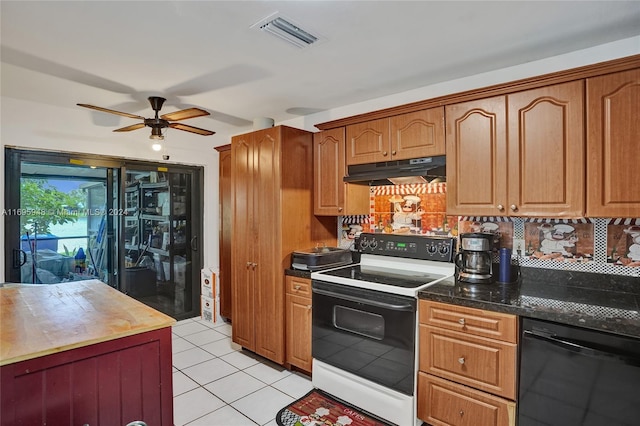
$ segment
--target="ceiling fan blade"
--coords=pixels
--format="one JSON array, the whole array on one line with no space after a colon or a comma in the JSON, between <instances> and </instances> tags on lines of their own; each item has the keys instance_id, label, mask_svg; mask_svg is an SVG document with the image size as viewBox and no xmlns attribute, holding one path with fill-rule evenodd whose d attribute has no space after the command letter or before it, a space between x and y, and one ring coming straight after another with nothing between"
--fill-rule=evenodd
<instances>
[{"instance_id":1,"label":"ceiling fan blade","mask_svg":"<svg viewBox=\"0 0 640 426\"><path fill-rule=\"evenodd\" d=\"M76 105L81 106L87 108L92 109L103 112L114 114L131 118L144 120L146 118L141 116L127 113L108 109L91 105L87 104L79 104L79 103Z\"/></svg>"},{"instance_id":2,"label":"ceiling fan blade","mask_svg":"<svg viewBox=\"0 0 640 426\"><path fill-rule=\"evenodd\" d=\"M137 124L136 124L113 130L115 132L124 132L136 130L145 127L145 124L143 123L139 123Z\"/></svg>"},{"instance_id":3,"label":"ceiling fan blade","mask_svg":"<svg viewBox=\"0 0 640 426\"><path fill-rule=\"evenodd\" d=\"M209 112L199 108L189 108L165 114L160 117L161 118L168 121L178 121L191 118L209 115L211 114Z\"/></svg>"},{"instance_id":4,"label":"ceiling fan blade","mask_svg":"<svg viewBox=\"0 0 640 426\"><path fill-rule=\"evenodd\" d=\"M169 127L201 135L211 135L215 134L215 132L208 130L195 127L186 125L179 123L171 123L170 122Z\"/></svg>"}]
</instances>

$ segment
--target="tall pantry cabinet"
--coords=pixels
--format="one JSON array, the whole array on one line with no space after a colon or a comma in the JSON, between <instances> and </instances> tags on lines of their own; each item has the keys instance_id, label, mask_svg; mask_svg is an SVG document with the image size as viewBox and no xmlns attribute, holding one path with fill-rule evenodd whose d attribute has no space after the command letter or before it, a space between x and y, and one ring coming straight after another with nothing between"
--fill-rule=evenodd
<instances>
[{"instance_id":1,"label":"tall pantry cabinet","mask_svg":"<svg viewBox=\"0 0 640 426\"><path fill-rule=\"evenodd\" d=\"M284 364L284 270L291 265L291 252L314 246L312 227L314 222L313 213L313 156L312 133L284 126L279 126L232 137L232 168L231 173L233 218L232 223L233 235L231 259L232 277L232 307L233 317L232 340L243 347L278 363Z\"/></svg>"}]
</instances>

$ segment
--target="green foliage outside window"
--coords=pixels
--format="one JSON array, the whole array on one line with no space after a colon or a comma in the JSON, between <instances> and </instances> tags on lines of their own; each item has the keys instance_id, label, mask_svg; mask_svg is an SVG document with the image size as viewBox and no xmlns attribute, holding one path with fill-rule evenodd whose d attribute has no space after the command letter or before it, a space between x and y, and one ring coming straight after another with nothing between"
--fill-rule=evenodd
<instances>
[{"instance_id":1,"label":"green foliage outside window","mask_svg":"<svg viewBox=\"0 0 640 426\"><path fill-rule=\"evenodd\" d=\"M51 233L50 226L52 225L76 222L80 216L84 216L82 209L86 201L86 195L84 191L78 189L65 193L60 191L43 179L36 179L22 178L21 183L21 200L20 205L22 213L20 217L21 235L25 235L28 231L33 236L35 224L38 234Z\"/></svg>"}]
</instances>

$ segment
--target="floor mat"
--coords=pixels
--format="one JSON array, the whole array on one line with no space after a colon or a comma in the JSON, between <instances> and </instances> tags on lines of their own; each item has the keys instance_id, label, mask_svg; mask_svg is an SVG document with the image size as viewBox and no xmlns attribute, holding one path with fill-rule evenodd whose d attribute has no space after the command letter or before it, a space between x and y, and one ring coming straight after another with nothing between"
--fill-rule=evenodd
<instances>
[{"instance_id":1,"label":"floor mat","mask_svg":"<svg viewBox=\"0 0 640 426\"><path fill-rule=\"evenodd\" d=\"M317 389L314 389L301 398L280 410L276 416L276 423L280 426L391 426L390 424L376 418L376 417L346 403L336 400L329 395Z\"/></svg>"}]
</instances>

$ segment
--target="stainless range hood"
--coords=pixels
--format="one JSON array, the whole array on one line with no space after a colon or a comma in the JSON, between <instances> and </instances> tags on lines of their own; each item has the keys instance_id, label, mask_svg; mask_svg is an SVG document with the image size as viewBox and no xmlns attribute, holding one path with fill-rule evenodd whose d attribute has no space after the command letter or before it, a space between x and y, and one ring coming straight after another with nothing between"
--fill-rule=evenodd
<instances>
[{"instance_id":1,"label":"stainless range hood","mask_svg":"<svg viewBox=\"0 0 640 426\"><path fill-rule=\"evenodd\" d=\"M437 177L444 181L446 176L446 156L434 156L411 159L348 166L348 176L344 176L344 182L374 186L414 183L425 183L431 181Z\"/></svg>"}]
</instances>

